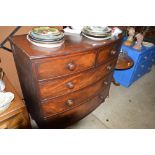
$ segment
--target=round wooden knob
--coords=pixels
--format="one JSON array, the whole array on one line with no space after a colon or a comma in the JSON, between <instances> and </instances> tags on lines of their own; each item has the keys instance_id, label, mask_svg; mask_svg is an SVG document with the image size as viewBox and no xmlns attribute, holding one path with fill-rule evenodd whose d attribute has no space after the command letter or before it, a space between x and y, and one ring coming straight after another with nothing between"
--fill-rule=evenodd
<instances>
[{"instance_id":1,"label":"round wooden knob","mask_svg":"<svg viewBox=\"0 0 155 155\"><path fill-rule=\"evenodd\" d=\"M73 82L69 82L66 84L69 89L73 89L74 87L74 86Z\"/></svg>"},{"instance_id":2,"label":"round wooden knob","mask_svg":"<svg viewBox=\"0 0 155 155\"><path fill-rule=\"evenodd\" d=\"M71 99L68 99L66 103L68 106L72 106L74 103L75 102Z\"/></svg>"},{"instance_id":3,"label":"round wooden knob","mask_svg":"<svg viewBox=\"0 0 155 155\"><path fill-rule=\"evenodd\" d=\"M67 68L71 71L75 70L76 66L73 62L70 62L67 66Z\"/></svg>"},{"instance_id":4,"label":"round wooden knob","mask_svg":"<svg viewBox=\"0 0 155 155\"><path fill-rule=\"evenodd\" d=\"M108 82L106 81L104 81L104 85L108 85Z\"/></svg>"},{"instance_id":5,"label":"round wooden knob","mask_svg":"<svg viewBox=\"0 0 155 155\"><path fill-rule=\"evenodd\" d=\"M116 53L116 51L112 50L111 53L113 55L117 54Z\"/></svg>"},{"instance_id":6,"label":"round wooden knob","mask_svg":"<svg viewBox=\"0 0 155 155\"><path fill-rule=\"evenodd\" d=\"M113 68L109 65L108 67L107 65L107 69L110 70Z\"/></svg>"}]
</instances>

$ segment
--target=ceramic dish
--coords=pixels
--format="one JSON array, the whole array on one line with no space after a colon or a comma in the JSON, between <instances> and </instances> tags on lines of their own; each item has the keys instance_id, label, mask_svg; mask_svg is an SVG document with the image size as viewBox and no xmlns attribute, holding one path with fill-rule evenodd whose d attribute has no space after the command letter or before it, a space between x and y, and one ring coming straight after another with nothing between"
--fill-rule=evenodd
<instances>
[{"instance_id":1,"label":"ceramic dish","mask_svg":"<svg viewBox=\"0 0 155 155\"><path fill-rule=\"evenodd\" d=\"M64 37L64 33L62 32L58 35L42 35L36 34L31 31L30 33L29 31L29 34L32 38L41 39L49 40L54 39L58 39Z\"/></svg>"},{"instance_id":2,"label":"ceramic dish","mask_svg":"<svg viewBox=\"0 0 155 155\"><path fill-rule=\"evenodd\" d=\"M102 34L90 33L84 30L82 30L82 34L83 32L84 34L89 36L92 37L96 37L100 38L101 37L102 38L111 36L111 33Z\"/></svg>"},{"instance_id":3,"label":"ceramic dish","mask_svg":"<svg viewBox=\"0 0 155 155\"><path fill-rule=\"evenodd\" d=\"M105 33L104 32L98 33L89 31L85 29L84 29L81 31L87 35L99 37L104 37L105 36L106 37L111 35L111 32Z\"/></svg>"},{"instance_id":4,"label":"ceramic dish","mask_svg":"<svg viewBox=\"0 0 155 155\"><path fill-rule=\"evenodd\" d=\"M50 48L60 47L64 42L64 40L63 40L59 43L48 44L47 42L47 44L39 43L34 42L30 40L28 36L27 35L27 40L34 45L39 47Z\"/></svg>"},{"instance_id":5,"label":"ceramic dish","mask_svg":"<svg viewBox=\"0 0 155 155\"><path fill-rule=\"evenodd\" d=\"M151 47L155 44L148 42L143 42L145 41L142 42L143 46L147 47Z\"/></svg>"},{"instance_id":6,"label":"ceramic dish","mask_svg":"<svg viewBox=\"0 0 155 155\"><path fill-rule=\"evenodd\" d=\"M60 32L58 29L49 27L47 26L43 26L41 27L34 27L32 30L32 32L36 33L34 34L43 35L47 35L51 34L54 35L58 35Z\"/></svg>"},{"instance_id":7,"label":"ceramic dish","mask_svg":"<svg viewBox=\"0 0 155 155\"><path fill-rule=\"evenodd\" d=\"M48 43L49 44L61 42L64 38L64 37L57 39L50 40L38 39L34 38L29 35L27 37L32 41L39 43L46 43L47 44Z\"/></svg>"},{"instance_id":8,"label":"ceramic dish","mask_svg":"<svg viewBox=\"0 0 155 155\"><path fill-rule=\"evenodd\" d=\"M103 38L104 37L101 38L91 37L83 33L81 33L83 36L92 40L99 40L97 41L107 40L112 38L112 36L105 37Z\"/></svg>"},{"instance_id":9,"label":"ceramic dish","mask_svg":"<svg viewBox=\"0 0 155 155\"><path fill-rule=\"evenodd\" d=\"M0 92L0 113L4 112L10 105L12 100L14 99L14 94L10 92Z\"/></svg>"},{"instance_id":10,"label":"ceramic dish","mask_svg":"<svg viewBox=\"0 0 155 155\"><path fill-rule=\"evenodd\" d=\"M102 34L111 32L111 28L107 27L95 26L86 26L82 29L89 31L90 32L99 33L100 34L101 33Z\"/></svg>"}]
</instances>

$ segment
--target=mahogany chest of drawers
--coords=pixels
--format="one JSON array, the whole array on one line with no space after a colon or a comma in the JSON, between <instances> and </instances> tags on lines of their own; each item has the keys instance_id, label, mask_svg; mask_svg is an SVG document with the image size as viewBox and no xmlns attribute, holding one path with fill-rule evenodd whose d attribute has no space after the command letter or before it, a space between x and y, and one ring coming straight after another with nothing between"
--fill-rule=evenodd
<instances>
[{"instance_id":1,"label":"mahogany chest of drawers","mask_svg":"<svg viewBox=\"0 0 155 155\"><path fill-rule=\"evenodd\" d=\"M26 103L28 110L31 115L35 120L40 128L63 128L81 119L94 110L98 106L103 102L108 95L114 69L120 49L122 38L120 37L116 39L105 41L93 41L85 38L80 35L76 34L65 34L65 41L64 45L58 48L49 49L37 47L28 42L25 35L16 36L10 39L12 49L21 85L23 93Z\"/></svg>"}]
</instances>

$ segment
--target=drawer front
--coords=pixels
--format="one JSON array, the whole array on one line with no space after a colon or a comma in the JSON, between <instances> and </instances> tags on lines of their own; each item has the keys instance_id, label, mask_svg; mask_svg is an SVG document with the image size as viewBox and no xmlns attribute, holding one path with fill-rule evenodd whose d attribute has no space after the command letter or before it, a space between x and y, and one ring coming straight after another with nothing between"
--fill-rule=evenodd
<instances>
[{"instance_id":1,"label":"drawer front","mask_svg":"<svg viewBox=\"0 0 155 155\"><path fill-rule=\"evenodd\" d=\"M73 93L68 94L64 96L56 98L52 100L45 102L44 101L41 105L43 114L44 117L48 117L58 113L60 113L64 111L68 110L76 106L77 106L86 100L87 100L93 96L95 96L102 92L103 92L104 89L109 88L110 88L110 85L112 77L113 74L111 72L107 77L101 80L90 86L80 90ZM103 97L101 93L100 96L101 94L100 98L103 99L104 99L104 95Z\"/></svg>"},{"instance_id":2,"label":"drawer front","mask_svg":"<svg viewBox=\"0 0 155 155\"><path fill-rule=\"evenodd\" d=\"M27 113L27 112L22 111L22 112L16 115L15 115L12 117L0 123L0 129L11 129L26 128L30 128L29 119Z\"/></svg>"},{"instance_id":3,"label":"drawer front","mask_svg":"<svg viewBox=\"0 0 155 155\"><path fill-rule=\"evenodd\" d=\"M95 63L95 54L96 56L95 52L90 52L86 54L84 54L73 56L64 56L57 58L51 58L40 60L39 62L35 62L37 78L40 80L62 76L85 70L92 67Z\"/></svg>"},{"instance_id":4,"label":"drawer front","mask_svg":"<svg viewBox=\"0 0 155 155\"><path fill-rule=\"evenodd\" d=\"M114 58L112 57L117 57L120 51L121 45L121 40L118 40L118 41L114 43L110 46L106 46L100 49L99 48L99 53L97 57L97 65L100 64L104 63L109 59Z\"/></svg>"},{"instance_id":5,"label":"drawer front","mask_svg":"<svg viewBox=\"0 0 155 155\"><path fill-rule=\"evenodd\" d=\"M110 73L114 68L116 64L117 59L113 59L115 60L112 60L106 64L100 66L94 69L89 70L75 75L63 78L56 79L45 82L40 82L39 85L40 95L41 99L44 99L51 98L67 94L83 88L88 86L101 79L106 75Z\"/></svg>"},{"instance_id":6,"label":"drawer front","mask_svg":"<svg viewBox=\"0 0 155 155\"><path fill-rule=\"evenodd\" d=\"M75 121L80 119L87 115L99 106L105 99L108 95L109 93L109 88L106 89L101 93L102 96L104 96L104 99L101 99L99 94L96 96L92 98L91 98L85 102L76 107L75 107L64 112L57 115L54 115L50 117L44 117L44 121L45 120L47 124L46 128L48 128L48 124L50 124L50 128L53 123L53 128L61 128L65 127L65 126L70 124Z\"/></svg>"}]
</instances>

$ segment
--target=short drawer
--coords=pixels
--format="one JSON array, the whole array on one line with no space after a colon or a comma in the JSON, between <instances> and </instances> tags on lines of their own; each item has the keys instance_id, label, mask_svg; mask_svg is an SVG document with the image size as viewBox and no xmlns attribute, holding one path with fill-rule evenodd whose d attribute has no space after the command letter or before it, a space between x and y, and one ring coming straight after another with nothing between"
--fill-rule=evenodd
<instances>
[{"instance_id":1,"label":"short drawer","mask_svg":"<svg viewBox=\"0 0 155 155\"><path fill-rule=\"evenodd\" d=\"M60 97L50 100L41 103L41 105L44 117L50 116L70 109L76 106L77 106L86 100L87 100L92 97L97 95L100 94L100 98L104 100L105 96L103 95L102 94L103 90L110 87L110 85L112 77L113 74L111 72L108 76L101 80L100 80L94 84L90 86L72 93L68 94L64 96Z\"/></svg>"},{"instance_id":2,"label":"short drawer","mask_svg":"<svg viewBox=\"0 0 155 155\"><path fill-rule=\"evenodd\" d=\"M62 78L56 79L40 82L39 83L39 87L40 95L41 99L44 99L56 97L70 93L88 86L92 84L101 79L112 71L113 71L116 64L117 59L113 59L115 60L112 60L106 64L105 64L93 69L70 76Z\"/></svg>"},{"instance_id":3,"label":"short drawer","mask_svg":"<svg viewBox=\"0 0 155 155\"><path fill-rule=\"evenodd\" d=\"M110 46L106 46L100 49L99 48L99 53L97 57L97 65L100 64L104 63L110 59L114 57L117 57L120 51L121 46L121 42L119 39L118 41L114 43Z\"/></svg>"},{"instance_id":4,"label":"short drawer","mask_svg":"<svg viewBox=\"0 0 155 155\"><path fill-rule=\"evenodd\" d=\"M57 76L62 76L70 74L81 71L91 68L95 63L95 61L96 53L92 51L91 53L91 51L86 54L83 54L71 56L64 56L56 58L52 58L42 59L41 61L41 59L36 62L35 63L36 73L38 80L46 79L50 78L59 77Z\"/></svg>"}]
</instances>

